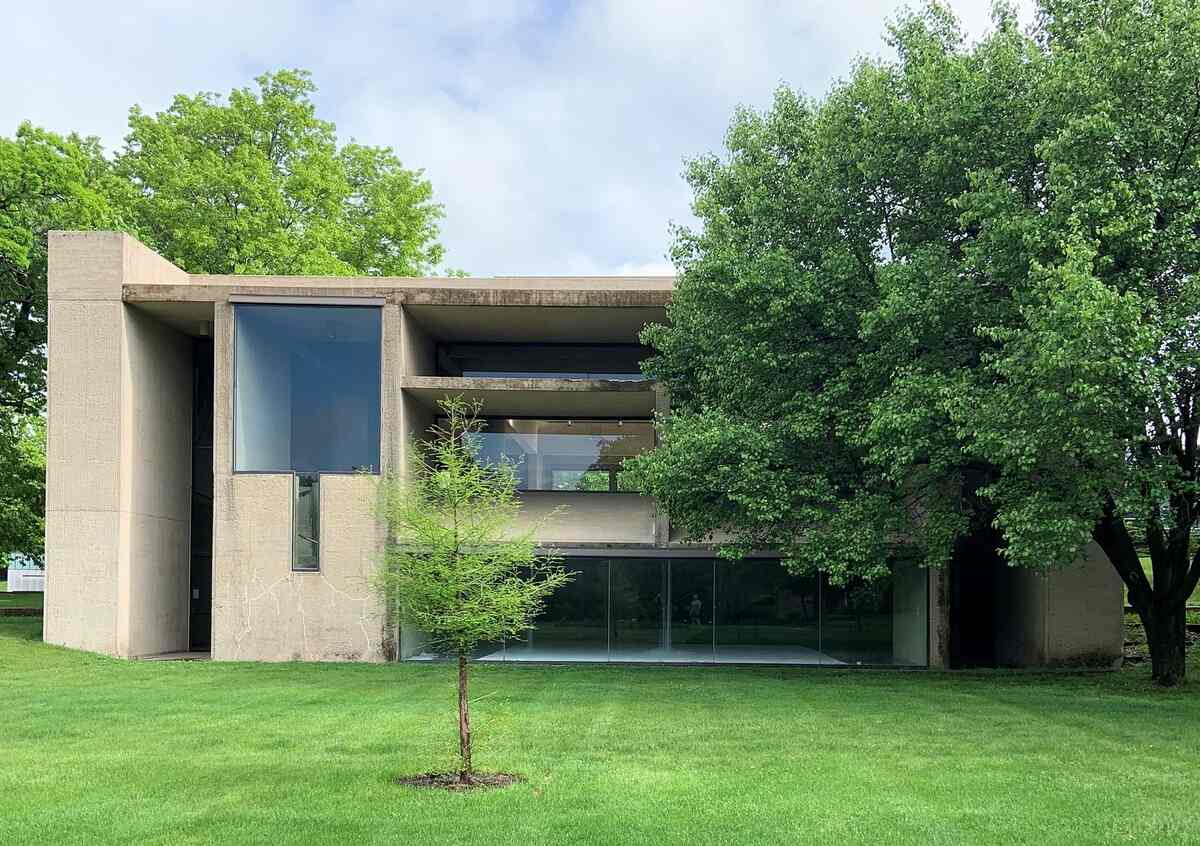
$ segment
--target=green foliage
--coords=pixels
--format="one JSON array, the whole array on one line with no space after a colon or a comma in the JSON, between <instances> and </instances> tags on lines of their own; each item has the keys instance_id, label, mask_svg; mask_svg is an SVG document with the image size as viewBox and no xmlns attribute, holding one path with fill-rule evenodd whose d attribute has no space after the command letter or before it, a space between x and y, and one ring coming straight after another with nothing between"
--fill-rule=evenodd
<instances>
[{"instance_id":1,"label":"green foliage","mask_svg":"<svg viewBox=\"0 0 1200 846\"><path fill-rule=\"evenodd\" d=\"M125 148L115 159L118 171L129 180L123 198L145 242L187 271L213 274L426 275L442 261L443 249L436 241L442 208L432 201L432 187L419 171L405 169L390 148L338 143L333 124L318 118L311 96L317 90L306 71L278 71L257 77L257 89L234 89L224 102L215 94L178 95L166 111L149 116L136 106L131 110Z\"/></svg>"},{"instance_id":2,"label":"green foliage","mask_svg":"<svg viewBox=\"0 0 1200 846\"><path fill-rule=\"evenodd\" d=\"M768 113L738 112L729 131L725 159L701 158L688 169L701 230L678 232L674 254L681 276L668 326L648 329L645 340L658 350L647 370L667 383L673 402L658 448L632 468L690 535L732 531L731 553L759 544L779 546L796 567L871 574L889 549L900 547L926 565L945 565L964 533L993 532L1009 564L1038 568L1067 565L1094 536L1129 583L1131 600L1148 615L1183 601L1200 579L1200 559L1188 558L1187 537L1199 512L1196 401L1200 380L1200 8L1194 0L1045 0L1031 35L1018 31L1012 10L999 6L991 34L968 46L950 12L938 5L902 17L890 30L895 60L864 60L818 104L783 89ZM1155 564L1152 586L1137 566L1123 514L1139 517ZM1177 627L1175 666L1182 673L1182 628Z\"/></svg>"},{"instance_id":3,"label":"green foliage","mask_svg":"<svg viewBox=\"0 0 1200 846\"><path fill-rule=\"evenodd\" d=\"M479 431L482 424L474 409L458 398L441 403L447 422L431 429L432 440L411 445L415 456L405 477L384 479L380 504L389 530L385 559L374 580L389 606L398 609L403 621L424 632L435 645L460 656L469 654L479 645L516 636L529 629L550 594L570 579L554 554L539 553L534 538L538 526L516 530L519 505L516 476L508 465L492 466L479 461L470 435Z\"/></svg>"},{"instance_id":4,"label":"green foliage","mask_svg":"<svg viewBox=\"0 0 1200 846\"><path fill-rule=\"evenodd\" d=\"M46 422L44 416L34 415L7 419L0 424L3 428L0 438L0 561L5 560L9 554L16 553L36 558L44 552L46 444Z\"/></svg>"},{"instance_id":5,"label":"green foliage","mask_svg":"<svg viewBox=\"0 0 1200 846\"><path fill-rule=\"evenodd\" d=\"M81 138L76 135L62 136L22 123L13 138L0 138L0 412L18 415L36 414L45 407L45 347L47 339L47 232L54 229L122 228L122 222L109 199L111 172L96 138Z\"/></svg>"}]
</instances>

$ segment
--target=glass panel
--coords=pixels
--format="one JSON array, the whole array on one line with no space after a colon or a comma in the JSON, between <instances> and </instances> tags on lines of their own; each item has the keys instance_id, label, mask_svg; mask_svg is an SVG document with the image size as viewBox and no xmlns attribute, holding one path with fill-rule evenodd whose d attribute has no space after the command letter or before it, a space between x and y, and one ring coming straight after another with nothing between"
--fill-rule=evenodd
<instances>
[{"instance_id":1,"label":"glass panel","mask_svg":"<svg viewBox=\"0 0 1200 846\"><path fill-rule=\"evenodd\" d=\"M638 345L618 344L612 345L576 344L511 344L456 343L440 345L438 351L438 375L452 376L507 378L556 378L638 380L646 378L641 372L640 362L647 354L646 348Z\"/></svg>"},{"instance_id":2,"label":"glass panel","mask_svg":"<svg viewBox=\"0 0 1200 846\"><path fill-rule=\"evenodd\" d=\"M887 665L893 663L892 600L892 582L890 578L869 582L854 580L845 585L833 585L822 575L822 650L831 663L859 665Z\"/></svg>"},{"instance_id":3,"label":"glass panel","mask_svg":"<svg viewBox=\"0 0 1200 846\"><path fill-rule=\"evenodd\" d=\"M268 472L313 471L347 472L362 469L378 471L380 442L381 308L377 307L236 304L234 470Z\"/></svg>"},{"instance_id":4,"label":"glass panel","mask_svg":"<svg viewBox=\"0 0 1200 846\"><path fill-rule=\"evenodd\" d=\"M611 579L611 658L615 661L665 661L669 648L668 631L665 625L665 613L668 594L668 559L613 559Z\"/></svg>"},{"instance_id":5,"label":"glass panel","mask_svg":"<svg viewBox=\"0 0 1200 846\"><path fill-rule=\"evenodd\" d=\"M608 561L604 559L577 558L566 561L566 568L575 573L574 580L556 591L548 600L545 609L536 622L536 627L519 640L507 642L503 650L482 656L482 660L533 661L608 661L607 617Z\"/></svg>"},{"instance_id":6,"label":"glass panel","mask_svg":"<svg viewBox=\"0 0 1200 846\"><path fill-rule=\"evenodd\" d=\"M304 571L319 571L320 561L319 549L320 531L320 494L319 477L315 474L295 474L294 479L294 491L293 570Z\"/></svg>"},{"instance_id":7,"label":"glass panel","mask_svg":"<svg viewBox=\"0 0 1200 846\"><path fill-rule=\"evenodd\" d=\"M619 469L625 458L637 455L652 448L654 440L653 425L648 421L488 419L484 430L476 436L480 460L492 464L507 461L515 466L520 490L591 491L631 491Z\"/></svg>"},{"instance_id":8,"label":"glass panel","mask_svg":"<svg viewBox=\"0 0 1200 846\"><path fill-rule=\"evenodd\" d=\"M735 663L786 663L815 664L822 663L819 641L819 610L816 578L792 576L777 560L762 559L731 562L720 560L716 561L717 596L716 661Z\"/></svg>"},{"instance_id":9,"label":"glass panel","mask_svg":"<svg viewBox=\"0 0 1200 846\"><path fill-rule=\"evenodd\" d=\"M677 558L670 561L670 628L669 655L663 660L694 662L710 662L714 660L714 561L710 559L695 559Z\"/></svg>"}]
</instances>

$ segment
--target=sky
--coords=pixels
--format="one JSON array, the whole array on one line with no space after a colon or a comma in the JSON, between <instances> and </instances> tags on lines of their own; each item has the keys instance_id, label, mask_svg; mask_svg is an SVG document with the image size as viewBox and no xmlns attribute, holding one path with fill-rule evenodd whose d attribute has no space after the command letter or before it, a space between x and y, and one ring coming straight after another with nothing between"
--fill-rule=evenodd
<instances>
[{"instance_id":1,"label":"sky","mask_svg":"<svg viewBox=\"0 0 1200 846\"><path fill-rule=\"evenodd\" d=\"M8 32L0 60L0 133L11 134L23 119L56 131L99 136L110 151L121 147L131 104L157 113L178 93L228 92L267 70L302 67L313 72L318 115L337 124L339 139L392 147L408 167L423 169L445 211L442 234L447 266L477 275L635 275L668 273L671 224L690 225L690 190L681 176L686 159L718 151L736 106L764 109L780 84L820 98L860 55L886 55L885 25L904 5L896 0L792 0L660 0L560 3L520 0L293 2L216 0L101 3L62 0L15 5L4 14ZM991 0L949 0L969 35L976 38L988 29ZM1017 5L1024 23L1032 21L1031 0Z\"/></svg>"}]
</instances>

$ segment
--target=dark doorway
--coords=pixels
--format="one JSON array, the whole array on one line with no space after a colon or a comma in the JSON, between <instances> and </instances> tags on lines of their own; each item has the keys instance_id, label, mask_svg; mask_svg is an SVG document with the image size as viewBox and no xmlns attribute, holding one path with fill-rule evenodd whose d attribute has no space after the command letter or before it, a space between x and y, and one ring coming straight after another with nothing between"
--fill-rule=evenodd
<instances>
[{"instance_id":1,"label":"dark doorway","mask_svg":"<svg viewBox=\"0 0 1200 846\"><path fill-rule=\"evenodd\" d=\"M956 668L997 666L999 580L1003 577L1006 566L997 552L998 539L993 532L976 532L959 539L950 571L950 666Z\"/></svg>"},{"instance_id":2,"label":"dark doorway","mask_svg":"<svg viewBox=\"0 0 1200 846\"><path fill-rule=\"evenodd\" d=\"M214 348L211 339L196 339L194 347L193 386L192 460L190 650L207 652L211 646L213 487L213 452Z\"/></svg>"}]
</instances>

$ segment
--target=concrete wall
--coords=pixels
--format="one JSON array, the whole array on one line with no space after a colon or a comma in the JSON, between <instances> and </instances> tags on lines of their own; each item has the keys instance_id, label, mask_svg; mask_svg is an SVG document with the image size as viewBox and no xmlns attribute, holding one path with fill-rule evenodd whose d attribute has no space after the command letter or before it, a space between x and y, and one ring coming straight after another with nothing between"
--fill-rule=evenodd
<instances>
[{"instance_id":1,"label":"concrete wall","mask_svg":"<svg viewBox=\"0 0 1200 846\"><path fill-rule=\"evenodd\" d=\"M121 301L123 284L177 283L187 275L127 236L116 233L50 233L49 292L47 510L47 580L44 634L46 642L122 656L187 649L187 607L191 386L189 341L184 337L151 322Z\"/></svg>"},{"instance_id":2,"label":"concrete wall","mask_svg":"<svg viewBox=\"0 0 1200 846\"><path fill-rule=\"evenodd\" d=\"M1083 552L1077 566L1052 572L1047 576L1047 599L1045 609L1045 624L1046 630L1044 662L1049 665L1117 665L1123 659L1124 637L1123 612L1124 596L1123 583L1103 551L1094 543L1089 543Z\"/></svg>"},{"instance_id":3,"label":"concrete wall","mask_svg":"<svg viewBox=\"0 0 1200 846\"><path fill-rule=\"evenodd\" d=\"M538 541L546 544L597 545L654 545L656 534L657 507L653 499L639 494L609 493L526 492L520 495L522 506L518 531L541 522L541 527L536 536ZM563 509L560 515L550 518L554 509Z\"/></svg>"},{"instance_id":4,"label":"concrete wall","mask_svg":"<svg viewBox=\"0 0 1200 846\"><path fill-rule=\"evenodd\" d=\"M322 474L321 479L321 554L319 572L292 572L292 533L293 483L291 474L233 474L232 469L232 431L233 309L229 304L217 303L214 324L214 456L213 657L217 660L383 660L390 638L382 608L369 583L382 548L382 529L375 512L376 478L354 474ZM386 411L383 420L385 445L394 428ZM390 325L385 314L385 350Z\"/></svg>"},{"instance_id":5,"label":"concrete wall","mask_svg":"<svg viewBox=\"0 0 1200 846\"><path fill-rule=\"evenodd\" d=\"M1096 544L1089 542L1074 565L1066 568L1044 572L1002 566L997 569L993 583L995 623L995 653L997 665L1013 667L1066 666L1115 666L1122 660L1124 644L1122 582L1104 554Z\"/></svg>"},{"instance_id":6,"label":"concrete wall","mask_svg":"<svg viewBox=\"0 0 1200 846\"><path fill-rule=\"evenodd\" d=\"M401 335L402 369L404 374L412 376L430 376L436 374L436 343L419 321L406 310L401 309Z\"/></svg>"},{"instance_id":7,"label":"concrete wall","mask_svg":"<svg viewBox=\"0 0 1200 846\"><path fill-rule=\"evenodd\" d=\"M189 644L191 479L192 461L193 347L191 340L132 308L126 307L125 323L126 383L123 403L130 433L126 463L130 473L130 545L128 565L122 572L121 594L128 597L118 627L118 652L124 655L149 655L186 650Z\"/></svg>"}]
</instances>

